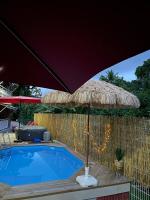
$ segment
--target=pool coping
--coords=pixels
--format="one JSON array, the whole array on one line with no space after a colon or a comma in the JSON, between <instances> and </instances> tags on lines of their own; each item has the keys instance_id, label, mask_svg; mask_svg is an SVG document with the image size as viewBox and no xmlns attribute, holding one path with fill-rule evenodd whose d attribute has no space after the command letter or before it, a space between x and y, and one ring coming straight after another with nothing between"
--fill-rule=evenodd
<instances>
[{"instance_id":1,"label":"pool coping","mask_svg":"<svg viewBox=\"0 0 150 200\"><path fill-rule=\"evenodd\" d=\"M16 200L29 199L42 198L42 200L43 200L44 197L51 197L59 195L60 196L69 194L78 193L78 194L82 192L86 198L87 200L87 196L89 198L89 193L93 192L92 196L91 198L105 196L113 195L115 194L129 192L130 190L130 183L128 182L124 182L126 183L121 183L113 185L106 185L91 187L82 188L80 187L72 188L69 186L64 186L60 191L60 188L59 187L57 191L55 190L51 190L53 189L49 188L49 191L33 191L33 190L27 193L17 194L8 194L4 195L2 199L5 200ZM95 194L94 193L97 193L97 195ZM86 190L86 194L85 192ZM60 199L62 199L61 197Z\"/></svg>"},{"instance_id":2,"label":"pool coping","mask_svg":"<svg viewBox=\"0 0 150 200\"><path fill-rule=\"evenodd\" d=\"M91 171L90 169L90 174L94 176L98 179L98 185L93 187L87 187L83 188L77 183L75 179L77 175L85 174L84 173L84 168L83 168L72 176L71 178L67 180L53 181L49 181L42 183L31 184L18 186L8 186L8 190L5 191L3 197L2 195L2 199L6 200L11 199L18 200L23 199L27 199L52 195L65 193L79 191L93 189L99 188L110 187L117 185L126 184L130 183L130 179L129 181L125 176L116 177L115 173L111 171L107 168L103 166L101 166L94 162L90 161L90 165ZM85 157L81 155L81 154L72 150L66 145L60 142L56 141L55 143L43 143L35 144L33 143L29 144L25 143L21 144L15 144L11 145L11 147L16 146L31 146L36 145L42 146L40 145L53 146L63 147L65 148L71 153L83 161L85 161ZM106 177L102 177L102 175L106 175ZM106 172L102 174L103 170L104 171ZM109 180L108 176L110 175ZM106 182L106 180L105 179L108 179Z\"/></svg>"}]
</instances>

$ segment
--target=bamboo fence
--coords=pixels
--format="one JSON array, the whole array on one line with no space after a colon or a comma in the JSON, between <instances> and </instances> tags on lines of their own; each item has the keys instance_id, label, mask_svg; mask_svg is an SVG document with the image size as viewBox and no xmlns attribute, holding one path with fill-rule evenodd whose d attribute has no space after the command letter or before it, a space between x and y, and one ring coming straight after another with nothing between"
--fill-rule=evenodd
<instances>
[{"instance_id":1,"label":"bamboo fence","mask_svg":"<svg viewBox=\"0 0 150 200\"><path fill-rule=\"evenodd\" d=\"M138 182L145 186L150 187L150 119L144 118L126 117L113 117L94 115L90 115L90 158L114 170L115 150L118 146L125 150L124 165L124 175L134 179ZM87 116L79 114L39 114L39 113L34 116L35 120L38 124L46 127L52 135L53 138L58 140L66 144L74 150L79 152L85 155L86 147L86 135L85 135L87 123Z\"/></svg>"}]
</instances>

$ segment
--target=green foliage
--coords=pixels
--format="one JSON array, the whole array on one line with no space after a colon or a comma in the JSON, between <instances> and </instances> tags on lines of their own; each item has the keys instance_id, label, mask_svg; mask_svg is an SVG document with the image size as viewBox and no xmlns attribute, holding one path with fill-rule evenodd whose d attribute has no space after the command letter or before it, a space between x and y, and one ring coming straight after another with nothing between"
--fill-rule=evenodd
<instances>
[{"instance_id":1,"label":"green foliage","mask_svg":"<svg viewBox=\"0 0 150 200\"><path fill-rule=\"evenodd\" d=\"M25 124L29 121L32 121L34 118L34 112L38 109L39 109L41 105L39 104L23 104L23 103L20 105L16 104L13 106L17 108L17 110L14 114L13 112L13 120L19 119L17 120L24 124ZM13 83L12 86L16 89L13 92L13 96L26 96L37 97L41 97L41 90L39 88L32 86L26 86L15 84L15 88ZM11 86L9 83L9 87Z\"/></svg>"},{"instance_id":2,"label":"green foliage","mask_svg":"<svg viewBox=\"0 0 150 200\"><path fill-rule=\"evenodd\" d=\"M32 86L28 86L18 85L18 86L13 92L13 96L28 96L37 97L41 97L41 90L39 88Z\"/></svg>"},{"instance_id":3,"label":"green foliage","mask_svg":"<svg viewBox=\"0 0 150 200\"><path fill-rule=\"evenodd\" d=\"M130 86L130 82L125 81L122 76L121 78L118 74L119 73L114 73L113 70L109 70L106 72L106 76L100 76L99 80L102 80L110 83L123 88L127 90L128 90L128 89Z\"/></svg>"},{"instance_id":4,"label":"green foliage","mask_svg":"<svg viewBox=\"0 0 150 200\"><path fill-rule=\"evenodd\" d=\"M40 104L36 107L35 112L36 113L40 113L49 112L50 110L49 111L50 106L46 104Z\"/></svg>"},{"instance_id":5,"label":"green foliage","mask_svg":"<svg viewBox=\"0 0 150 200\"><path fill-rule=\"evenodd\" d=\"M122 148L117 148L115 151L116 159L119 161L123 159L125 153L124 150L120 149Z\"/></svg>"},{"instance_id":6,"label":"green foliage","mask_svg":"<svg viewBox=\"0 0 150 200\"><path fill-rule=\"evenodd\" d=\"M138 66L135 73L137 77L137 79L142 80L150 80L150 59L147 60L143 62L145 63L141 66Z\"/></svg>"},{"instance_id":7,"label":"green foliage","mask_svg":"<svg viewBox=\"0 0 150 200\"><path fill-rule=\"evenodd\" d=\"M100 76L100 78L98 79L111 83L113 83L119 79L118 74L117 72L116 74L112 71L114 70L109 70L106 72L106 76L102 76L104 75Z\"/></svg>"},{"instance_id":8,"label":"green foliage","mask_svg":"<svg viewBox=\"0 0 150 200\"><path fill-rule=\"evenodd\" d=\"M150 117L150 59L149 59L145 61L144 62L142 66L138 66L135 73L137 77L137 80L133 83L135 84L134 86L135 88L134 92L138 97L140 99L141 105L140 110L143 116L145 116ZM135 85L138 86L136 88Z\"/></svg>"},{"instance_id":9,"label":"green foliage","mask_svg":"<svg viewBox=\"0 0 150 200\"><path fill-rule=\"evenodd\" d=\"M87 113L87 108L85 107L74 107L58 106L53 106L45 104L41 104L38 109L35 110L35 112L46 113L75 113L82 114Z\"/></svg>"},{"instance_id":10,"label":"green foliage","mask_svg":"<svg viewBox=\"0 0 150 200\"><path fill-rule=\"evenodd\" d=\"M125 81L123 78L124 77L120 77L111 70L107 72L106 76L100 76L100 80L104 80L105 81L113 84L123 88L128 91L134 94L139 98L141 105L139 109L126 109L122 110L120 109L119 111L114 109L113 110L109 110L108 113L107 113L104 109L103 114L113 115L126 116L135 116L140 117L144 116L146 117L150 117L150 59L149 59L145 61L144 61L143 65L136 68L135 74L137 77L137 79L130 82Z\"/></svg>"},{"instance_id":11,"label":"green foliage","mask_svg":"<svg viewBox=\"0 0 150 200\"><path fill-rule=\"evenodd\" d=\"M34 117L35 110L39 107L39 104L21 104L20 113L18 117L19 119L20 117L20 122L23 124L25 124L29 121L33 121Z\"/></svg>"}]
</instances>

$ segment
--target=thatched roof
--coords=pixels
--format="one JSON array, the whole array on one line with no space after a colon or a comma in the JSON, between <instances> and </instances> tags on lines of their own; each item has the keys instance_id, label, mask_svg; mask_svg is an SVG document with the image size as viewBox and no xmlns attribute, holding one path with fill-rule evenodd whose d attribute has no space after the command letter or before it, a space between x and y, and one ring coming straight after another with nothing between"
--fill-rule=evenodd
<instances>
[{"instance_id":1,"label":"thatched roof","mask_svg":"<svg viewBox=\"0 0 150 200\"><path fill-rule=\"evenodd\" d=\"M57 91L49 93L42 98L42 102L44 103L57 104L63 104L67 103L68 104L70 103L76 105L85 105L90 104L90 106L99 107L134 107L138 108L140 105L138 98L134 95L123 89L112 84L102 81L90 80L87 82L77 90L71 96L69 93Z\"/></svg>"}]
</instances>

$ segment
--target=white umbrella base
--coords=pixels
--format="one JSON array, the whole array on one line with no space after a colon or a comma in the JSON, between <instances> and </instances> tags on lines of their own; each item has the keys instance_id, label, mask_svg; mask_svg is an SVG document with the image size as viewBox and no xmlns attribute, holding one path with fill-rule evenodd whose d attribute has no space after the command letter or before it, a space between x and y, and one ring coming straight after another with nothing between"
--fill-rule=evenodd
<instances>
[{"instance_id":1,"label":"white umbrella base","mask_svg":"<svg viewBox=\"0 0 150 200\"><path fill-rule=\"evenodd\" d=\"M97 186L97 182L98 183L96 179L92 176L91 175L85 176L87 175L80 175L82 176L78 176L77 175L76 180L80 185L82 187L84 187Z\"/></svg>"},{"instance_id":2,"label":"white umbrella base","mask_svg":"<svg viewBox=\"0 0 150 200\"><path fill-rule=\"evenodd\" d=\"M97 181L93 176L89 175L89 167L85 167L85 174L80 176L78 176L77 175L76 180L80 185L82 187L98 186L97 185L98 182Z\"/></svg>"}]
</instances>

